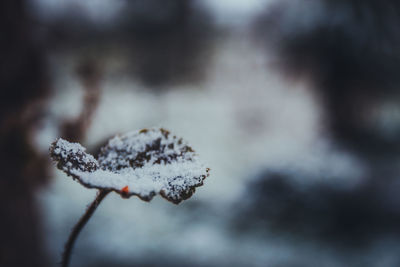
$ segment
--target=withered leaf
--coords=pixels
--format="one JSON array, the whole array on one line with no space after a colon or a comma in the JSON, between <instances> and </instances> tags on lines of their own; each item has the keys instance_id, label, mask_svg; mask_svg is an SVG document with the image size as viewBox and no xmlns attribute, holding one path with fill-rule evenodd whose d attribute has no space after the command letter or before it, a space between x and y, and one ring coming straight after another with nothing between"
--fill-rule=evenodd
<instances>
[{"instance_id":1,"label":"withered leaf","mask_svg":"<svg viewBox=\"0 0 400 267\"><path fill-rule=\"evenodd\" d=\"M127 198L135 194L143 200L150 201L156 194L160 194L168 200L176 204L192 196L195 191L195 187L202 185L204 180L209 174L209 170L199 160L197 155L191 147L183 140L174 136L164 129L145 129L133 132L122 135L118 135L113 138L102 148L97 160L92 156L86 153L84 148L79 144L60 139L56 140L50 147L51 158L58 163L58 168L75 178L86 187L93 188L112 190Z\"/></svg>"}]
</instances>

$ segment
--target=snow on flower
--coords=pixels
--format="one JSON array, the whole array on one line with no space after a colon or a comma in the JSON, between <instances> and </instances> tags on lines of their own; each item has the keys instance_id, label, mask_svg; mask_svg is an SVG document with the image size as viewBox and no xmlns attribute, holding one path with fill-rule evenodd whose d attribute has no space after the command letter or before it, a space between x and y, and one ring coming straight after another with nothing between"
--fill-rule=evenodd
<instances>
[{"instance_id":1,"label":"snow on flower","mask_svg":"<svg viewBox=\"0 0 400 267\"><path fill-rule=\"evenodd\" d=\"M51 157L58 163L57 167L87 187L117 191L122 197L137 196L143 200L149 201L157 194L176 204L192 196L195 191L195 187L201 186L204 180L209 174L209 169L205 167L191 147L184 141L164 129L144 129L139 131L132 132L110 139L107 145L102 148L97 160L91 155L85 152L85 148L77 143L71 143L60 138L53 143L50 148Z\"/></svg>"}]
</instances>

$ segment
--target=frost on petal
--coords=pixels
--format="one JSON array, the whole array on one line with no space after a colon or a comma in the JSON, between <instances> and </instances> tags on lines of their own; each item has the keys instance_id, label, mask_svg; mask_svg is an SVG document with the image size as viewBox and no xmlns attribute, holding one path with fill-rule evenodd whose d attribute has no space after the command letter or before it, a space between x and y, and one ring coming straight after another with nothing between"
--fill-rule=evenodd
<instances>
[{"instance_id":1,"label":"frost on petal","mask_svg":"<svg viewBox=\"0 0 400 267\"><path fill-rule=\"evenodd\" d=\"M50 155L54 161L58 162L57 167L75 178L80 178L73 174L75 171L90 172L96 171L99 167L97 160L91 155L85 152L86 149L77 143L72 143L60 138L51 144L50 149Z\"/></svg>"},{"instance_id":2,"label":"frost on petal","mask_svg":"<svg viewBox=\"0 0 400 267\"><path fill-rule=\"evenodd\" d=\"M132 132L112 138L107 145L102 148L98 158L98 168L92 171L83 168L75 168L69 172L75 177L78 177L79 181L84 185L91 188L100 188L117 191L123 197L129 197L135 194L142 199L148 201L152 199L156 194L161 194L164 198L177 204L183 200L191 197L197 187L203 184L203 180L208 176L209 169L202 164L193 150L186 142L163 129L145 129L140 131Z\"/></svg>"}]
</instances>

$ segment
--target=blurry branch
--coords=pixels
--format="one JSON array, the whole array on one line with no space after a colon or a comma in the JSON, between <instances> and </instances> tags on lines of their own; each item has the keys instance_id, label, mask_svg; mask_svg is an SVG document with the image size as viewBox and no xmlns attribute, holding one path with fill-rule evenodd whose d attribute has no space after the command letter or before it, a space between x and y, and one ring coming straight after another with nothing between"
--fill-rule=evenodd
<instances>
[{"instance_id":1,"label":"blurry branch","mask_svg":"<svg viewBox=\"0 0 400 267\"><path fill-rule=\"evenodd\" d=\"M84 137L87 130L91 123L93 116L97 109L100 98L100 86L102 74L99 64L96 61L88 60L82 62L77 69L77 74L82 85L84 90L84 96L82 110L78 118L71 121L66 121L62 127L62 134L65 138L75 142L82 140Z\"/></svg>"}]
</instances>

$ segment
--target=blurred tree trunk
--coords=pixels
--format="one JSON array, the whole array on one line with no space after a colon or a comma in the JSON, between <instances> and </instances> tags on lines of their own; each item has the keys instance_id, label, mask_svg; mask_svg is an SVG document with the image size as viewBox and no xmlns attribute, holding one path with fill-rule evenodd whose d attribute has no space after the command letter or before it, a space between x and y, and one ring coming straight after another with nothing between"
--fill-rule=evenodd
<instances>
[{"instance_id":1,"label":"blurred tree trunk","mask_svg":"<svg viewBox=\"0 0 400 267\"><path fill-rule=\"evenodd\" d=\"M33 128L41 114L41 103L47 95L47 85L43 57L34 35L34 27L27 13L27 3L23 0L1 0L0 5L0 103L0 164L1 168L0 187L0 266L49 266L43 247L38 213L34 198L34 191L45 181L47 161L40 158L32 147L31 138Z\"/></svg>"}]
</instances>

